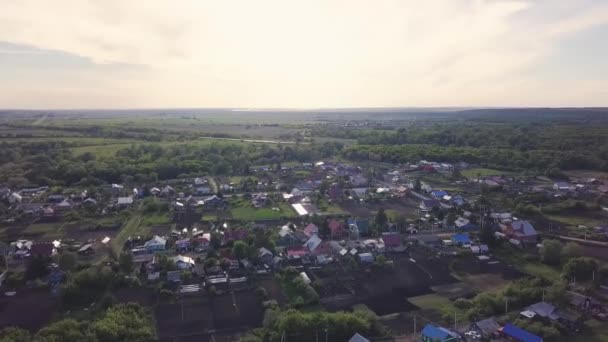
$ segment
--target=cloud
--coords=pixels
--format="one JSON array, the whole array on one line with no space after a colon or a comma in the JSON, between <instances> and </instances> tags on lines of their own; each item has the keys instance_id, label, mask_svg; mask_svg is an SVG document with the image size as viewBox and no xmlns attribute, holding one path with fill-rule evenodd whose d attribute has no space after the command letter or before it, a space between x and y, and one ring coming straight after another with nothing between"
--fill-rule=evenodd
<instances>
[{"instance_id":1,"label":"cloud","mask_svg":"<svg viewBox=\"0 0 608 342\"><path fill-rule=\"evenodd\" d=\"M28 101L28 90L40 98L48 79L23 85L16 99L0 99L0 105L59 105L63 98L68 108L80 94L79 106L106 107L109 99L120 98L119 104L130 106L323 107L428 105L510 105L523 85L542 82L529 73L530 67L550 57L561 38L608 22L608 6L590 1L576 4L566 0L539 1L483 0L416 1L402 0L256 0L182 0L100 1L64 0L46 1L5 1L0 12L0 41L36 47L42 51L57 51L85 58L91 62L90 70L75 72L64 80L55 80L56 89L41 102ZM132 66L110 73L103 67L109 65ZM11 92L10 82L0 81L0 90ZM82 86L89 82L98 83L96 90Z\"/></svg>"}]
</instances>

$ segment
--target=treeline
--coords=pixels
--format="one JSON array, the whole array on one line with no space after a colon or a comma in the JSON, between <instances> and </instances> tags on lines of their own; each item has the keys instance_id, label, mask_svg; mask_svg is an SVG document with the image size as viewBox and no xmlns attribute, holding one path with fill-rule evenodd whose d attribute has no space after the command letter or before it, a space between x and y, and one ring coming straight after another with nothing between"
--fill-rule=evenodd
<instances>
[{"instance_id":1,"label":"treeline","mask_svg":"<svg viewBox=\"0 0 608 342\"><path fill-rule=\"evenodd\" d=\"M608 170L608 159L601 159L596 152L587 150L581 151L538 150L526 151L521 151L513 149L483 148L461 147L430 145L355 145L344 149L343 156L348 159L356 161L363 161L367 160L397 163L412 162L423 160L454 162L463 161L480 165L508 170L528 169L545 170L556 168L565 170L576 169Z\"/></svg>"},{"instance_id":2,"label":"treeline","mask_svg":"<svg viewBox=\"0 0 608 342\"><path fill-rule=\"evenodd\" d=\"M4 143L0 146L0 183L7 183L12 186L24 186L30 184L61 185L99 185L105 183L116 183L124 181L127 176L141 182L151 182L160 179L172 179L191 174L228 175L248 175L251 166L260 165L273 165L284 162L308 162L319 159L333 157L341 151L342 145L334 143L328 143L313 145L292 145L248 144L233 142L213 142L208 144L188 143L179 143L162 145L148 143L134 144L118 151L114 155L100 156L93 153L86 153L77 156L71 153L68 142L53 141L16 144Z\"/></svg>"},{"instance_id":3,"label":"treeline","mask_svg":"<svg viewBox=\"0 0 608 342\"><path fill-rule=\"evenodd\" d=\"M361 311L356 311L352 313L342 312L332 313L322 312L306 313L294 310L281 311L280 309L268 309L265 314L263 328L254 330L253 334L240 339L244 342L277 342L285 340L290 340L306 342L323 341L347 341L356 333L369 337L377 337L386 335L386 331L371 314Z\"/></svg>"},{"instance_id":4,"label":"treeline","mask_svg":"<svg viewBox=\"0 0 608 342\"><path fill-rule=\"evenodd\" d=\"M152 317L149 312L138 305L133 303L115 305L110 308L98 319L91 321L79 321L72 319L64 319L50 324L34 334L22 329L10 327L0 331L0 342L109 342L113 341L136 342L148 342L156 339L156 335Z\"/></svg>"},{"instance_id":5,"label":"treeline","mask_svg":"<svg viewBox=\"0 0 608 342\"><path fill-rule=\"evenodd\" d=\"M463 119L443 122L431 122L417 121L397 129L386 128L378 129L353 129L347 130L327 126L314 128L313 136L329 136L337 138L354 139L358 142L344 151L344 157L353 160L373 160L387 162L397 162L416 161L422 159L448 161L465 161L490 166L510 169L585 169L608 170L608 126L589 122L577 123L547 120L543 122L525 122L514 120L510 122L481 122Z\"/></svg>"}]
</instances>

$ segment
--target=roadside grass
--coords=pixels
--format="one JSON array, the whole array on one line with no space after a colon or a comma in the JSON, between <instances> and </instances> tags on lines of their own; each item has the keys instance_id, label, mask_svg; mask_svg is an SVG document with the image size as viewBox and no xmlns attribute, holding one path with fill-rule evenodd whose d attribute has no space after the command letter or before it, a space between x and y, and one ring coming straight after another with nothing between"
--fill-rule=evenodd
<instances>
[{"instance_id":1,"label":"roadside grass","mask_svg":"<svg viewBox=\"0 0 608 342\"><path fill-rule=\"evenodd\" d=\"M119 253L122 249L129 236L140 235L144 232L142 228L143 216L140 214L135 214L128 219L120 231L117 235L112 241L112 247L115 252Z\"/></svg>"},{"instance_id":2,"label":"roadside grass","mask_svg":"<svg viewBox=\"0 0 608 342\"><path fill-rule=\"evenodd\" d=\"M30 225L25 229L23 231L24 236L35 236L39 240L48 240L59 239L62 237L63 233L62 229L63 225L62 223L36 223Z\"/></svg>"}]
</instances>

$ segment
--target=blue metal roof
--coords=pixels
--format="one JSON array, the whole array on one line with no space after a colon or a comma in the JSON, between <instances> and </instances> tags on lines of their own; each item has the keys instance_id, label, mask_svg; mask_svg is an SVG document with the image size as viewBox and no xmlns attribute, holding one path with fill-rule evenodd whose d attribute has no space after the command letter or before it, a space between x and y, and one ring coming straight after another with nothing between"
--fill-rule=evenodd
<instances>
[{"instance_id":1,"label":"blue metal roof","mask_svg":"<svg viewBox=\"0 0 608 342\"><path fill-rule=\"evenodd\" d=\"M470 239L468 235L466 234L456 234L452 236L452 240L455 242L460 243L466 243L470 242Z\"/></svg>"},{"instance_id":2,"label":"blue metal roof","mask_svg":"<svg viewBox=\"0 0 608 342\"><path fill-rule=\"evenodd\" d=\"M543 342L542 338L527 331L511 324L506 324L502 329L503 333L522 342Z\"/></svg>"},{"instance_id":3,"label":"blue metal roof","mask_svg":"<svg viewBox=\"0 0 608 342\"><path fill-rule=\"evenodd\" d=\"M430 324L427 324L422 331L422 335L429 338L433 341L437 340L442 341L452 337L446 330L440 328Z\"/></svg>"}]
</instances>

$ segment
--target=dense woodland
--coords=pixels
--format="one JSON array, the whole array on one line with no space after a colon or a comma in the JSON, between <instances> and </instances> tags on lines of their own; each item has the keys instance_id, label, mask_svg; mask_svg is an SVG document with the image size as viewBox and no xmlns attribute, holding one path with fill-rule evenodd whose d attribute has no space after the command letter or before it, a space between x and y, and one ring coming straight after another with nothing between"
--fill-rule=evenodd
<instances>
[{"instance_id":1,"label":"dense woodland","mask_svg":"<svg viewBox=\"0 0 608 342\"><path fill-rule=\"evenodd\" d=\"M242 141L201 141L196 132L180 133L146 128L92 125L88 126L71 126L49 125L43 127L54 139L28 139L24 137L33 126L25 124L5 124L4 131L19 139L3 139L0 143L0 182L13 186L40 185L93 185L124 181L126 176L142 182L174 178L191 174L228 175L247 175L251 167L289 162L310 162L325 158L342 158L354 161L375 161L399 163L426 160L454 162L462 161L505 170L527 170L560 176L561 170L580 169L608 171L608 128L605 117L594 111L577 119L576 113L558 112L553 120L541 112L538 117L524 113L500 116L496 113L480 116L473 111L450 120L429 116L429 120L369 121L370 125L345 129L339 122L318 123L297 127L307 130L313 141L293 144L255 144ZM108 154L92 152L74 153L73 148L81 146L79 141L55 137L63 132L85 137L108 138L124 141L121 148Z\"/></svg>"},{"instance_id":2,"label":"dense woodland","mask_svg":"<svg viewBox=\"0 0 608 342\"><path fill-rule=\"evenodd\" d=\"M127 176L141 182L154 181L158 179L171 179L190 174L231 175L235 174L239 175L248 174L252 165L269 165L288 161L301 162L324 158L330 158L339 153L340 145L331 143L311 146L307 145L276 146L261 144L225 143L221 142L204 145L187 143L164 146L159 144L138 143L117 151L115 155L101 157L89 152L79 155L72 154L69 143L58 141L15 143L4 142L0 144L0 182L5 182L12 186L25 186L29 184L72 185L94 185L124 181Z\"/></svg>"},{"instance_id":3,"label":"dense woodland","mask_svg":"<svg viewBox=\"0 0 608 342\"><path fill-rule=\"evenodd\" d=\"M554 168L566 170L571 169L585 169L608 170L608 126L589 123L522 123L518 122L504 123L494 123L465 121L459 122L425 123L421 122L397 129L371 129L351 130L324 128L318 130L314 133L319 136L330 136L356 140L357 144L344 150L343 154L346 158L354 160L372 160L390 162L408 162L422 159L455 162L462 161L506 169L526 169L543 170Z\"/></svg>"}]
</instances>

